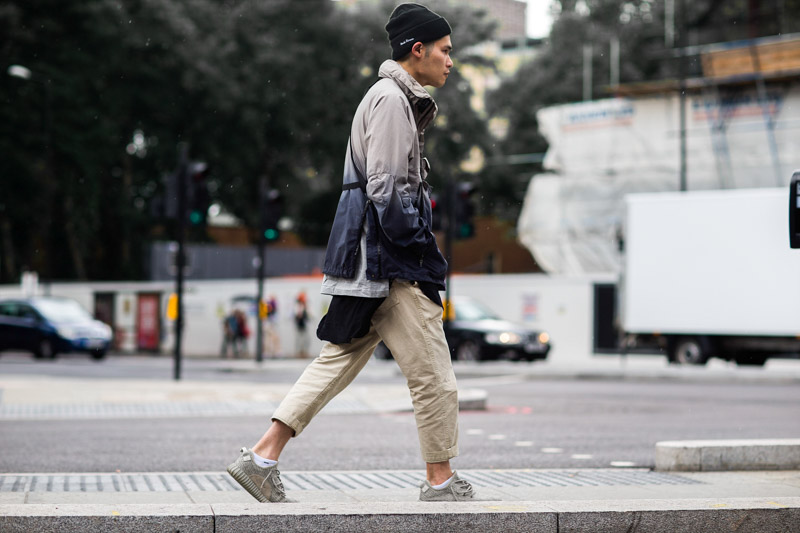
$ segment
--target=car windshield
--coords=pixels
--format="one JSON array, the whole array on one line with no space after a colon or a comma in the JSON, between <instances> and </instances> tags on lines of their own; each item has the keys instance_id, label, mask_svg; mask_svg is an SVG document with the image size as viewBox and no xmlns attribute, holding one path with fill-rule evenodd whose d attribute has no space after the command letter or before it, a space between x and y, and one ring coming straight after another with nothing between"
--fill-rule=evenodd
<instances>
[{"instance_id":1,"label":"car windshield","mask_svg":"<svg viewBox=\"0 0 800 533\"><path fill-rule=\"evenodd\" d=\"M37 300L35 303L36 308L44 317L53 322L58 323L66 323L91 320L91 317L87 311L76 302L71 300Z\"/></svg>"},{"instance_id":2,"label":"car windshield","mask_svg":"<svg viewBox=\"0 0 800 533\"><path fill-rule=\"evenodd\" d=\"M498 319L489 309L479 302L472 300L455 300L455 307L456 319L460 320L473 321L492 319Z\"/></svg>"}]
</instances>

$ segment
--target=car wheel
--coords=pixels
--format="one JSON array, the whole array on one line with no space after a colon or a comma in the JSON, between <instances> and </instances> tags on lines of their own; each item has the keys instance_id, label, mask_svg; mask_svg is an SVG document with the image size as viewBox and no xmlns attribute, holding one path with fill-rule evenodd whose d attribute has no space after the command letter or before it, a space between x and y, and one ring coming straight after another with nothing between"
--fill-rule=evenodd
<instances>
[{"instance_id":1,"label":"car wheel","mask_svg":"<svg viewBox=\"0 0 800 533\"><path fill-rule=\"evenodd\" d=\"M671 361L678 364L691 365L703 365L707 363L710 355L706 346L698 337L681 337L676 340L672 349L671 357Z\"/></svg>"},{"instance_id":2,"label":"car wheel","mask_svg":"<svg viewBox=\"0 0 800 533\"><path fill-rule=\"evenodd\" d=\"M105 358L106 354L106 350L93 350L90 354L92 359L96 361L99 361Z\"/></svg>"},{"instance_id":3,"label":"car wheel","mask_svg":"<svg viewBox=\"0 0 800 533\"><path fill-rule=\"evenodd\" d=\"M456 349L456 360L461 361L477 361L481 360L480 347L477 342L470 340L465 340L460 343Z\"/></svg>"},{"instance_id":4,"label":"car wheel","mask_svg":"<svg viewBox=\"0 0 800 533\"><path fill-rule=\"evenodd\" d=\"M381 359L386 360L393 359L393 356L391 352L385 344L381 342L376 347L373 354L377 359Z\"/></svg>"},{"instance_id":5,"label":"car wheel","mask_svg":"<svg viewBox=\"0 0 800 533\"><path fill-rule=\"evenodd\" d=\"M42 338L39 342L34 352L34 357L41 359L54 359L56 355L56 351L51 340L47 338Z\"/></svg>"}]
</instances>

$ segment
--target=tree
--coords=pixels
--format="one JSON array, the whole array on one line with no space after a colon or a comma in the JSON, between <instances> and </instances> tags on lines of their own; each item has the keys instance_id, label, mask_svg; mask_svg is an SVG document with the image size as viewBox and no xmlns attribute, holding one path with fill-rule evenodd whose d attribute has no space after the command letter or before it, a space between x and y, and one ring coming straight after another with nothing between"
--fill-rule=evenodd
<instances>
[{"instance_id":1,"label":"tree","mask_svg":"<svg viewBox=\"0 0 800 533\"><path fill-rule=\"evenodd\" d=\"M178 142L189 142L192 158L208 162L212 198L254 228L258 220L258 182L262 175L286 198L287 214L299 220L298 229L309 242L324 244L341 184L341 170L353 111L390 50L383 27L395 2L359 3L349 8L327 0L253 2L249 0L9 0L0 7L0 52L8 64L24 65L34 74L28 81L3 74L0 83L0 152L4 190L14 192L0 199L0 282L16 282L22 269L35 269L43 279L135 279L144 276L147 245L154 239L172 238L174 230L157 208L165 187L164 177L175 170ZM460 162L474 145L489 145L482 122L466 104L471 89L456 74L437 95L443 117L430 132L429 145L437 164L433 179L456 174ZM481 16L443 1L433 6L464 34L457 44L462 49L488 36L491 28ZM205 233L195 228L192 239L203 239Z\"/></svg>"}]
</instances>

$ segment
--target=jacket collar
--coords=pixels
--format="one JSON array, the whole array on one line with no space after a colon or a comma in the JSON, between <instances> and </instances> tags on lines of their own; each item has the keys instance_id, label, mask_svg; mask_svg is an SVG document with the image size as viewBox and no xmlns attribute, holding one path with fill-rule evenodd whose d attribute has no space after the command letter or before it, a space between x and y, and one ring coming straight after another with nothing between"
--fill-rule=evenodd
<instances>
[{"instance_id":1,"label":"jacket collar","mask_svg":"<svg viewBox=\"0 0 800 533\"><path fill-rule=\"evenodd\" d=\"M430 95L400 64L393 60L386 60L381 65L379 71L379 77L392 79L401 89L412 104L419 129L423 130L432 122L436 115L438 110L436 103Z\"/></svg>"}]
</instances>

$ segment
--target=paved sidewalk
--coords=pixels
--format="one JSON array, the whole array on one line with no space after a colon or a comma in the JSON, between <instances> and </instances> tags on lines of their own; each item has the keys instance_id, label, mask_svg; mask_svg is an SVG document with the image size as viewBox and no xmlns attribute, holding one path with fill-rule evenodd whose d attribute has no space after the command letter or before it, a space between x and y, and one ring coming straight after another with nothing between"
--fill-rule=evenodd
<instances>
[{"instance_id":1,"label":"paved sidewalk","mask_svg":"<svg viewBox=\"0 0 800 533\"><path fill-rule=\"evenodd\" d=\"M569 470L462 470L461 475L472 482L483 501L464 504L434 504L417 502L420 471L283 472L288 496L297 502L290 504L259 504L223 474L218 472L77 474L0 474L0 531L75 531L93 529L99 531L251 531L266 528L277 531L454 531L521 531L556 533L568 531L614 532L625 531L672 532L685 531L790 532L800 524L800 471L765 472L663 473L642 469L577 469Z\"/></svg>"},{"instance_id":2,"label":"paved sidewalk","mask_svg":"<svg viewBox=\"0 0 800 533\"><path fill-rule=\"evenodd\" d=\"M565 469L461 470L460 475L472 483L481 499L506 502L604 500L750 498L800 498L800 471L712 472L658 472L647 469ZM224 472L145 472L147 473L0 474L0 504L46 504L93 503L123 504L144 503L258 503ZM288 471L281 474L288 496L299 503L361 503L412 502L417 500L419 483L424 479L424 471Z\"/></svg>"},{"instance_id":3,"label":"paved sidewalk","mask_svg":"<svg viewBox=\"0 0 800 533\"><path fill-rule=\"evenodd\" d=\"M288 495L298 503L282 505L258 504L223 472L0 473L0 532L130 531L167 532L307 531L332 533L360 531L490 532L516 531L555 533L586 531L594 533L635 531L657 533L693 532L784 533L800 530L800 471L704 472L655 472L645 469L608 469L514 470L461 470L461 475L472 482L483 502L435 505L416 501L423 471L282 472ZM269 414L288 389L287 383L134 379L99 380L90 378L19 375L0 375L0 420L13 420ZM465 408L478 408L487 396L480 388L496 379L599 379L800 382L800 366L797 361L769 363L765 369L741 369L719 362L706 368L669 367L657 359L635 358L624 360L614 357L585 364L456 364ZM378 385L355 383L326 407L327 412L387 412L411 409L406 385L385 382ZM294 368L303 362L277 361L260 366L251 361L218 362L212 364L231 371L261 374L278 365ZM374 362L376 371L386 373L392 363Z\"/></svg>"}]
</instances>

